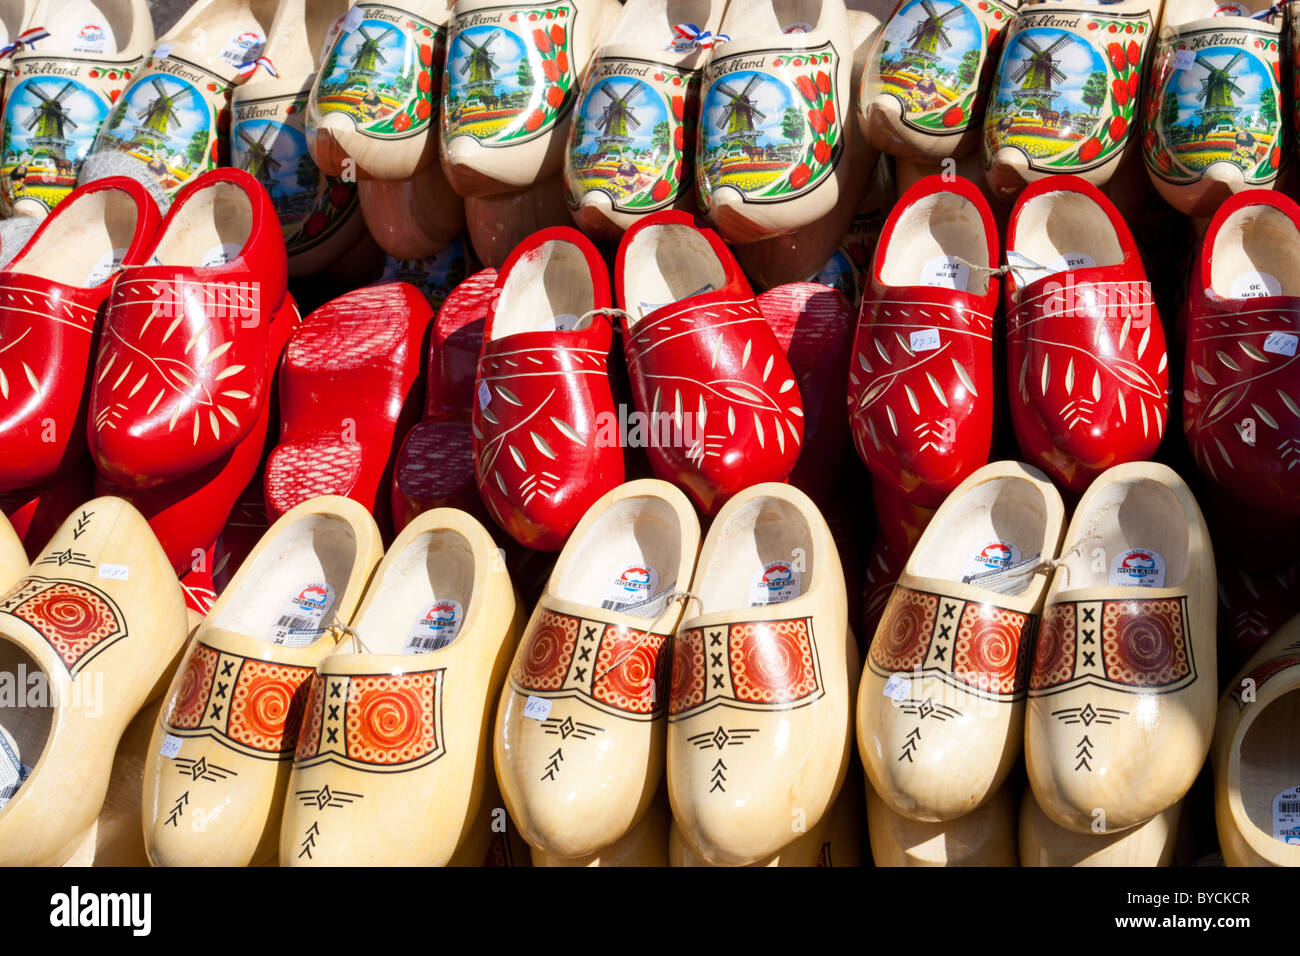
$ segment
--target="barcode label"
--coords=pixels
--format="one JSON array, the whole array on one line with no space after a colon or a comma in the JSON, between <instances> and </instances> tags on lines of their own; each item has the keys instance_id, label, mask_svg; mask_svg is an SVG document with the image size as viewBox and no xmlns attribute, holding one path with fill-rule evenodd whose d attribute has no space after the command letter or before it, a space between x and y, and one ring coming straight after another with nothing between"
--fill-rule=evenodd
<instances>
[{"instance_id":1,"label":"barcode label","mask_svg":"<svg viewBox=\"0 0 1300 956\"><path fill-rule=\"evenodd\" d=\"M427 637L413 637L409 639L407 646L407 652L426 652L436 650L446 646L451 642L451 638L445 635Z\"/></svg>"},{"instance_id":2,"label":"barcode label","mask_svg":"<svg viewBox=\"0 0 1300 956\"><path fill-rule=\"evenodd\" d=\"M288 645L303 645L312 643L325 629L318 626L318 622L310 617L282 616L276 621L275 628L282 634L277 643Z\"/></svg>"},{"instance_id":3,"label":"barcode label","mask_svg":"<svg viewBox=\"0 0 1300 956\"><path fill-rule=\"evenodd\" d=\"M312 581L306 583L294 591L289 599L282 605L281 610L272 627L272 643L289 646L304 646L313 643L326 629L326 619L333 607L335 595L333 587L327 582Z\"/></svg>"},{"instance_id":4,"label":"barcode label","mask_svg":"<svg viewBox=\"0 0 1300 956\"><path fill-rule=\"evenodd\" d=\"M1300 786L1292 786L1276 794L1272 802L1273 838L1288 846L1300 846Z\"/></svg>"},{"instance_id":5,"label":"barcode label","mask_svg":"<svg viewBox=\"0 0 1300 956\"><path fill-rule=\"evenodd\" d=\"M1300 813L1300 800L1293 800L1291 801L1281 801L1278 805L1279 811L1283 813Z\"/></svg>"}]
</instances>

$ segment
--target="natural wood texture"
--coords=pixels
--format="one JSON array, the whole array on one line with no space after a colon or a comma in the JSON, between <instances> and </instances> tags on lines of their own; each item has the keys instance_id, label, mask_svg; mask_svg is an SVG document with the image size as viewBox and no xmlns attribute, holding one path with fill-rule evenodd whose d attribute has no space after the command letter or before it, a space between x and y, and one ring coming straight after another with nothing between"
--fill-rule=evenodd
<instances>
[{"instance_id":1,"label":"natural wood texture","mask_svg":"<svg viewBox=\"0 0 1300 956\"><path fill-rule=\"evenodd\" d=\"M312 499L289 511L271 527L238 570L193 638L168 695L152 737L144 784L144 831L150 858L157 865L244 865L272 860L279 844L280 817L298 730L315 665L335 647L338 631L325 628L350 620L383 550L378 530L365 507L349 499L329 496Z\"/></svg>"},{"instance_id":2,"label":"natural wood texture","mask_svg":"<svg viewBox=\"0 0 1300 956\"><path fill-rule=\"evenodd\" d=\"M998 197L988 184L978 152L969 152L955 160L955 174L977 185L988 201L1000 234L1004 234L1012 207L1011 203ZM942 174L946 171L944 163L919 160L897 159L895 163L898 192L900 196L920 179L928 175Z\"/></svg>"},{"instance_id":3,"label":"natural wood texture","mask_svg":"<svg viewBox=\"0 0 1300 956\"><path fill-rule=\"evenodd\" d=\"M483 265L499 269L516 247L527 238L546 228L567 225L570 221L559 174L519 191L482 197L468 196L464 201L466 227L475 254Z\"/></svg>"},{"instance_id":4,"label":"natural wood texture","mask_svg":"<svg viewBox=\"0 0 1300 956\"><path fill-rule=\"evenodd\" d=\"M1026 788L1021 802L1018 828L1020 863L1027 867L1148 867L1169 866L1173 858L1182 810L1181 800L1144 822L1121 832L1082 834L1060 827L1044 814L1035 801L1032 789Z\"/></svg>"},{"instance_id":5,"label":"natural wood texture","mask_svg":"<svg viewBox=\"0 0 1300 956\"><path fill-rule=\"evenodd\" d=\"M399 180L366 179L356 184L367 229L384 251L395 258L407 260L427 258L443 250L458 237L465 228L465 204L452 189L439 165L431 164L410 178Z\"/></svg>"},{"instance_id":6,"label":"natural wood texture","mask_svg":"<svg viewBox=\"0 0 1300 956\"><path fill-rule=\"evenodd\" d=\"M530 848L534 867L666 867L670 865L670 840L671 812L666 792L662 788L640 819L625 835L612 844L590 855L574 858L556 857L536 847Z\"/></svg>"},{"instance_id":7,"label":"natural wood texture","mask_svg":"<svg viewBox=\"0 0 1300 956\"><path fill-rule=\"evenodd\" d=\"M28 561L25 549L8 518L0 514L0 593L6 593L28 570Z\"/></svg>"},{"instance_id":8,"label":"natural wood texture","mask_svg":"<svg viewBox=\"0 0 1300 956\"><path fill-rule=\"evenodd\" d=\"M63 523L25 578L0 601L0 672L28 675L19 686L31 686L31 677L40 672L45 700L40 705L0 709L0 727L31 774L0 813L0 865L57 865L70 857L98 816L109 788L115 751L120 738L185 640L186 614L180 586L145 519L121 499L101 498L85 503Z\"/></svg>"},{"instance_id":9,"label":"natural wood texture","mask_svg":"<svg viewBox=\"0 0 1300 956\"><path fill-rule=\"evenodd\" d=\"M920 822L895 813L867 783L866 809L871 853L876 867L954 867L958 866L1011 867L1018 865L1016 823L1016 791L1009 782L1000 788L989 801L969 814L947 821L934 823Z\"/></svg>"}]
</instances>

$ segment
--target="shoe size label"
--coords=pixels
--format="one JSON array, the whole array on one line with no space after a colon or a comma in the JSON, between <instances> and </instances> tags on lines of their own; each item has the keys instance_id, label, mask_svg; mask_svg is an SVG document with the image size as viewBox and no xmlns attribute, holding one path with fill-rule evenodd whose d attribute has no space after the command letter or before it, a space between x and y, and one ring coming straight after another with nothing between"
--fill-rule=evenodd
<instances>
[{"instance_id":1,"label":"shoe size label","mask_svg":"<svg viewBox=\"0 0 1300 956\"><path fill-rule=\"evenodd\" d=\"M786 561L775 561L765 565L755 576L751 582L749 602L752 607L772 605L792 600L800 596L802 592L802 572Z\"/></svg>"},{"instance_id":2,"label":"shoe size label","mask_svg":"<svg viewBox=\"0 0 1300 956\"><path fill-rule=\"evenodd\" d=\"M1130 586L1156 588L1164 587L1166 568L1165 558L1156 551L1144 548L1128 549L1116 556L1111 564L1108 581L1110 586Z\"/></svg>"},{"instance_id":3,"label":"shoe size label","mask_svg":"<svg viewBox=\"0 0 1300 956\"><path fill-rule=\"evenodd\" d=\"M335 600L335 589L326 582L314 581L303 584L284 605L272 628L272 643L290 646L305 646L314 642L325 629L322 623L333 607Z\"/></svg>"},{"instance_id":4,"label":"shoe size label","mask_svg":"<svg viewBox=\"0 0 1300 956\"><path fill-rule=\"evenodd\" d=\"M445 142L459 136L472 136L481 146L494 148L514 146L543 136L572 111L577 92L577 65L573 61L573 31L580 12L572 2L561 2L552 6L505 5L462 10L459 3L449 26L442 108L442 131Z\"/></svg>"},{"instance_id":5,"label":"shoe size label","mask_svg":"<svg viewBox=\"0 0 1300 956\"><path fill-rule=\"evenodd\" d=\"M88 287L96 286L108 279L120 264L126 253L126 247L112 249L106 252L96 261L83 284Z\"/></svg>"},{"instance_id":6,"label":"shoe size label","mask_svg":"<svg viewBox=\"0 0 1300 956\"><path fill-rule=\"evenodd\" d=\"M671 583L661 590L659 574L656 569L647 564L638 562L625 565L615 573L608 583L605 597L601 604L602 609L644 618L657 617L666 605L668 594L676 582Z\"/></svg>"},{"instance_id":7,"label":"shoe size label","mask_svg":"<svg viewBox=\"0 0 1300 956\"><path fill-rule=\"evenodd\" d=\"M1289 846L1300 846L1300 786L1288 788L1277 794L1272 803L1273 831L1274 838Z\"/></svg>"},{"instance_id":8,"label":"shoe size label","mask_svg":"<svg viewBox=\"0 0 1300 956\"><path fill-rule=\"evenodd\" d=\"M262 53L266 45L267 37L258 26L254 25L230 36L218 54L221 59L232 66L239 67L256 60Z\"/></svg>"},{"instance_id":9,"label":"shoe size label","mask_svg":"<svg viewBox=\"0 0 1300 956\"><path fill-rule=\"evenodd\" d=\"M967 291L970 272L969 267L952 256L937 256L926 261L922 267L919 281L920 285L937 287L962 291Z\"/></svg>"},{"instance_id":10,"label":"shoe size label","mask_svg":"<svg viewBox=\"0 0 1300 956\"><path fill-rule=\"evenodd\" d=\"M1240 299L1281 295L1281 284L1277 277L1271 274L1255 271L1249 271L1241 274L1231 281L1229 293L1230 297Z\"/></svg>"},{"instance_id":11,"label":"shoe size label","mask_svg":"<svg viewBox=\"0 0 1300 956\"><path fill-rule=\"evenodd\" d=\"M408 654L431 652L448 645L457 637L465 618L464 609L460 603L452 599L436 599L423 611L410 630L402 652Z\"/></svg>"}]
</instances>

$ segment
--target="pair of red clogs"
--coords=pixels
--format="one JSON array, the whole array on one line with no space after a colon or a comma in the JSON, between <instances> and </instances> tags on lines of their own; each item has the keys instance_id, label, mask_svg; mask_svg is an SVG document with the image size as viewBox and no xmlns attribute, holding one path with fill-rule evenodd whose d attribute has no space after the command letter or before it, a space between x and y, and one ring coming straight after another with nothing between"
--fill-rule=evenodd
<instances>
[{"instance_id":1,"label":"pair of red clogs","mask_svg":"<svg viewBox=\"0 0 1300 956\"><path fill-rule=\"evenodd\" d=\"M202 175L181 192L164 219L147 191L132 179L108 178L78 189L48 217L0 277L0 440L24 452L0 461L0 492L81 480L78 465L88 449L98 472L99 493L126 496L147 516L178 571L189 567L217 537L235 499L252 478L262 454L269 421L274 368L298 314L288 290L284 240L267 193L255 179L241 170L221 169Z\"/></svg>"},{"instance_id":2,"label":"pair of red clogs","mask_svg":"<svg viewBox=\"0 0 1300 956\"><path fill-rule=\"evenodd\" d=\"M657 476L678 483L704 512L712 513L739 490L759 482L785 480L794 466L805 434L802 400L791 366L736 260L719 237L680 211L666 211L643 218L625 233L617 254L613 295L606 265L591 242L572 228L542 230L515 249L498 274L487 313L475 384L472 423L476 483L490 513L518 542L539 550L556 550L593 501L624 480L624 448L643 447ZM636 407L616 406L609 376L609 357L616 329L621 336Z\"/></svg>"},{"instance_id":3,"label":"pair of red clogs","mask_svg":"<svg viewBox=\"0 0 1300 956\"><path fill-rule=\"evenodd\" d=\"M1099 473L1119 463L1150 458L1159 444L1168 422L1168 366L1164 332L1134 238L1113 204L1092 185L1074 176L1052 176L1033 183L1022 192L1010 216L1006 239L1006 265L999 266L999 241L993 215L980 189L965 179L935 175L920 180L902 196L888 217L875 253L851 362L848 398L853 436L858 452L879 483L914 506L935 508L964 478L987 461L993 437L1002 333L995 324L1000 292L1005 310L1005 365L1014 431L1024 455L1066 488L1082 492Z\"/></svg>"}]
</instances>

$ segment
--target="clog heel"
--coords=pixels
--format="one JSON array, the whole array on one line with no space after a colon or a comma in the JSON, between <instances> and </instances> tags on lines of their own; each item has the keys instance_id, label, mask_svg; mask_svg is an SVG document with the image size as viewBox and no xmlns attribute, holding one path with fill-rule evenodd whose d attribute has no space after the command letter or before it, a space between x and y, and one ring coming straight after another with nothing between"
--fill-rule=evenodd
<instances>
[{"instance_id":1,"label":"clog heel","mask_svg":"<svg viewBox=\"0 0 1300 956\"><path fill-rule=\"evenodd\" d=\"M1027 867L1150 867L1169 866L1172 860L1182 811L1181 800L1145 822L1121 832L1083 834L1057 826L1037 805L1031 788L1026 788L1022 799L1018 825L1020 865Z\"/></svg>"},{"instance_id":2,"label":"clog heel","mask_svg":"<svg viewBox=\"0 0 1300 956\"><path fill-rule=\"evenodd\" d=\"M990 800L969 814L942 822L921 822L896 813L868 784L866 806L870 849L876 867L1013 867L1018 865L1017 840L1016 796L1009 783L1001 787Z\"/></svg>"}]
</instances>

